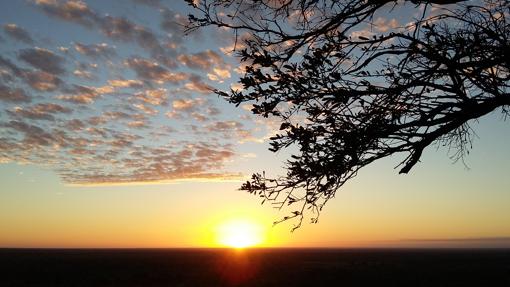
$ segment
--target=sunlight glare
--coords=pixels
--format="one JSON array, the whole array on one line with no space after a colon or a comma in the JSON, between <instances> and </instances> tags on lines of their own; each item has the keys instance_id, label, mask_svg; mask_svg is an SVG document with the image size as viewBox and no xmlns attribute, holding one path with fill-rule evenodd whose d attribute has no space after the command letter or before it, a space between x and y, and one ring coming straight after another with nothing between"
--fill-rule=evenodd
<instances>
[{"instance_id":1,"label":"sunlight glare","mask_svg":"<svg viewBox=\"0 0 510 287\"><path fill-rule=\"evenodd\" d=\"M241 219L234 220L230 220L219 226L218 231L218 242L223 245L236 248L244 248L253 246L259 244L263 241L263 232L262 227L258 224L252 221Z\"/></svg>"}]
</instances>

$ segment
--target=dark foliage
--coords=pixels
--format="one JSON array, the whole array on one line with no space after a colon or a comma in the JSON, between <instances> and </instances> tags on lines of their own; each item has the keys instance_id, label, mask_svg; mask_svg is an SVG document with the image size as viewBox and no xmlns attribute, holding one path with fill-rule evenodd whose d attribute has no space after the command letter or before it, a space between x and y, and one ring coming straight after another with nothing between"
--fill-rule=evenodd
<instances>
[{"instance_id":1,"label":"dark foliage","mask_svg":"<svg viewBox=\"0 0 510 287\"><path fill-rule=\"evenodd\" d=\"M236 36L237 54L246 65L246 73L241 79L244 91L216 91L234 104L253 103L253 113L265 117L277 117L281 122L280 132L271 138L271 150L275 152L290 146L296 146L298 151L286 163L287 175L270 179L263 173L254 174L241 188L281 206L296 204L299 208L284 219L296 218L300 226L306 211L312 212L312 222L316 222L320 211L324 205L346 181L354 177L360 169L379 159L401 153L406 157L399 165L400 173L407 173L418 163L424 149L432 144L441 144L449 147L454 160L462 159L469 149L473 132L469 126L470 120L477 119L497 109L508 115L510 64L510 27L507 21L510 10L510 1L453 1L277 0L213 0L198 2L188 1L197 11L196 15L190 15L190 31L204 26L229 27ZM387 28L375 26L375 14L383 10L395 13L405 5L424 8L420 17L408 24ZM371 33L360 33L364 29Z\"/></svg>"}]
</instances>

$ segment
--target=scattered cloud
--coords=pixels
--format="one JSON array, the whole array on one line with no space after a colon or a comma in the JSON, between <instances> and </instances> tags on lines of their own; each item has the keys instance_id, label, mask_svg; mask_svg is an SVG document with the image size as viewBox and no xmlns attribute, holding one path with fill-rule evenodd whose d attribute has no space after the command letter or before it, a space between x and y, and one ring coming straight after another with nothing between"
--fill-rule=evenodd
<instances>
[{"instance_id":1,"label":"scattered cloud","mask_svg":"<svg viewBox=\"0 0 510 287\"><path fill-rule=\"evenodd\" d=\"M365 38L372 38L370 37L374 36L374 32L367 28L362 30L354 31L350 34L350 36L353 40L357 40Z\"/></svg>"},{"instance_id":2,"label":"scattered cloud","mask_svg":"<svg viewBox=\"0 0 510 287\"><path fill-rule=\"evenodd\" d=\"M64 94L57 96L57 98L63 100L74 103L79 104L88 104L92 103L95 99L101 95L101 88L97 88L79 85L74 85L72 88L66 89Z\"/></svg>"},{"instance_id":3,"label":"scattered cloud","mask_svg":"<svg viewBox=\"0 0 510 287\"><path fill-rule=\"evenodd\" d=\"M172 104L173 109L179 111L185 111L189 112L194 111L199 108L199 106L203 105L206 101L203 99L200 98L196 99L178 99L173 101Z\"/></svg>"},{"instance_id":4,"label":"scattered cloud","mask_svg":"<svg viewBox=\"0 0 510 287\"><path fill-rule=\"evenodd\" d=\"M138 104L133 104L134 107L144 112L144 113L152 116L158 114L158 110L152 107L142 103L136 103Z\"/></svg>"},{"instance_id":5,"label":"scattered cloud","mask_svg":"<svg viewBox=\"0 0 510 287\"><path fill-rule=\"evenodd\" d=\"M151 57L168 66L174 65L173 61L168 57L172 54L165 50L160 42L158 35L153 32L150 28L137 24L124 17L118 17L107 14L102 16L98 13L87 6L85 2L76 0L66 1L57 1L35 0L35 5L50 16L62 20L76 23L91 29L98 29L107 37L116 41L134 43L151 53ZM155 1L140 1L146 4L155 3Z\"/></svg>"},{"instance_id":6,"label":"scattered cloud","mask_svg":"<svg viewBox=\"0 0 510 287\"><path fill-rule=\"evenodd\" d=\"M379 32L385 33L386 32L395 29L399 27L399 23L398 22L395 18L389 19L382 17L378 17L372 24L375 29Z\"/></svg>"},{"instance_id":7,"label":"scattered cloud","mask_svg":"<svg viewBox=\"0 0 510 287\"><path fill-rule=\"evenodd\" d=\"M188 54L182 54L178 56L178 60L184 65L190 68L194 69L205 70L209 70L216 65L224 63L221 56L215 52L210 50L207 50L202 52L186 55Z\"/></svg>"},{"instance_id":8,"label":"scattered cloud","mask_svg":"<svg viewBox=\"0 0 510 287\"><path fill-rule=\"evenodd\" d=\"M37 43L33 37L35 31L22 29L23 19L17 24L6 24L1 27L5 35L14 41L0 43L5 52L0 55L0 101L5 112L0 115L0 162L19 162L51 166L65 182L75 184L103 184L144 183L190 179L211 180L225 178L239 178L241 174L224 171L225 166L236 159L236 143L251 136L250 125L242 121L223 120L224 108L219 106L209 95L213 89L211 81L221 82L231 77L232 67L221 52L211 50L199 51L199 45L190 49L202 35L184 36L183 26L187 21L186 14L166 9L162 0L131 0L135 3L157 8L150 10L143 6L143 11L154 11L157 17L140 21L128 14L115 15L98 8L101 4L76 0L29 0L36 9L51 18L63 21L82 32L86 28L86 36L67 34L62 38L57 32L51 35L37 34ZM49 29L63 22L47 21ZM20 48L19 43L30 45Z\"/></svg>"},{"instance_id":9,"label":"scattered cloud","mask_svg":"<svg viewBox=\"0 0 510 287\"><path fill-rule=\"evenodd\" d=\"M15 76L21 76L23 72L23 70L21 69L9 59L5 58L0 55L0 66L1 70L6 71L6 72Z\"/></svg>"},{"instance_id":10,"label":"scattered cloud","mask_svg":"<svg viewBox=\"0 0 510 287\"><path fill-rule=\"evenodd\" d=\"M65 122L65 128L71 131L78 131L84 129L86 126L86 124L82 121L78 119L73 119Z\"/></svg>"},{"instance_id":11,"label":"scattered cloud","mask_svg":"<svg viewBox=\"0 0 510 287\"><path fill-rule=\"evenodd\" d=\"M39 120L51 120L51 121L55 120L54 114L63 113L68 114L72 112L72 109L57 104L51 103L41 103L27 108L19 107L15 107L14 110L9 112L12 116L26 119Z\"/></svg>"},{"instance_id":12,"label":"scattered cloud","mask_svg":"<svg viewBox=\"0 0 510 287\"><path fill-rule=\"evenodd\" d=\"M77 0L64 1L50 0L34 0L33 3L48 15L59 19L80 24L88 27L93 26L98 17L95 12L90 9L85 2Z\"/></svg>"},{"instance_id":13,"label":"scattered cloud","mask_svg":"<svg viewBox=\"0 0 510 287\"><path fill-rule=\"evenodd\" d=\"M61 79L53 74L42 71L28 71L23 74L23 78L28 85L33 89L37 91L55 91L62 83Z\"/></svg>"},{"instance_id":14,"label":"scattered cloud","mask_svg":"<svg viewBox=\"0 0 510 287\"><path fill-rule=\"evenodd\" d=\"M215 81L220 81L231 77L230 71L231 69L230 65L226 64L223 59L221 55L211 50L207 50L202 52L191 54L182 54L178 56L178 60L181 64L186 66L191 69L206 71L209 79Z\"/></svg>"},{"instance_id":15,"label":"scattered cloud","mask_svg":"<svg viewBox=\"0 0 510 287\"><path fill-rule=\"evenodd\" d=\"M200 93L203 94L210 94L214 89L213 87L203 82L201 77L197 75L194 75L190 76L190 82L186 83L184 86L187 90Z\"/></svg>"},{"instance_id":16,"label":"scattered cloud","mask_svg":"<svg viewBox=\"0 0 510 287\"><path fill-rule=\"evenodd\" d=\"M159 7L161 4L160 0L132 0L133 2L149 6L154 7Z\"/></svg>"},{"instance_id":17,"label":"scattered cloud","mask_svg":"<svg viewBox=\"0 0 510 287\"><path fill-rule=\"evenodd\" d=\"M91 57L96 58L104 57L106 58L110 58L114 56L115 54L115 49L107 44L106 43L94 44L90 44L88 45L80 43L75 43L74 48L78 53Z\"/></svg>"},{"instance_id":18,"label":"scattered cloud","mask_svg":"<svg viewBox=\"0 0 510 287\"><path fill-rule=\"evenodd\" d=\"M81 78L91 80L95 79L95 77L91 72L84 70L78 70L78 69L73 71L73 75L79 78Z\"/></svg>"},{"instance_id":19,"label":"scattered cloud","mask_svg":"<svg viewBox=\"0 0 510 287\"><path fill-rule=\"evenodd\" d=\"M116 88L139 88L143 87L143 82L139 80L135 80L131 79L131 80L118 79L114 79L112 80L108 80L108 84Z\"/></svg>"},{"instance_id":20,"label":"scattered cloud","mask_svg":"<svg viewBox=\"0 0 510 287\"><path fill-rule=\"evenodd\" d=\"M4 32L10 37L13 39L26 44L33 44L34 41L28 32L24 29L12 23L8 23L10 24L5 24L3 27Z\"/></svg>"},{"instance_id":21,"label":"scattered cloud","mask_svg":"<svg viewBox=\"0 0 510 287\"><path fill-rule=\"evenodd\" d=\"M177 45L183 42L184 34L184 28L188 21L187 17L168 9L161 9L162 22L160 24L161 29L166 32L172 44Z\"/></svg>"},{"instance_id":22,"label":"scattered cloud","mask_svg":"<svg viewBox=\"0 0 510 287\"><path fill-rule=\"evenodd\" d=\"M104 34L110 38L118 40L127 41L131 41L135 39L138 26L133 23L127 19L120 17L106 16L100 22L101 26L101 30Z\"/></svg>"},{"instance_id":23,"label":"scattered cloud","mask_svg":"<svg viewBox=\"0 0 510 287\"><path fill-rule=\"evenodd\" d=\"M3 124L3 127L22 133L23 137L20 143L23 145L23 150L40 147L49 146L54 144L58 144L62 139L62 135L49 132L42 128L38 126L32 124L28 124L22 121L12 120L8 122Z\"/></svg>"},{"instance_id":24,"label":"scattered cloud","mask_svg":"<svg viewBox=\"0 0 510 287\"><path fill-rule=\"evenodd\" d=\"M65 60L64 58L60 56L55 54L51 51L43 48L36 47L34 48L24 49L19 52L18 57L21 60L29 64L35 68L39 69L45 72L56 75L60 75L65 73L65 68L63 67Z\"/></svg>"},{"instance_id":25,"label":"scattered cloud","mask_svg":"<svg viewBox=\"0 0 510 287\"><path fill-rule=\"evenodd\" d=\"M218 121L216 122L211 124L205 127L210 132L221 132L226 133L234 131L242 128L243 124L239 122L235 121Z\"/></svg>"},{"instance_id":26,"label":"scattered cloud","mask_svg":"<svg viewBox=\"0 0 510 287\"><path fill-rule=\"evenodd\" d=\"M18 88L12 89L9 87L0 84L0 101L16 103L26 103L31 101L31 97L23 90Z\"/></svg>"},{"instance_id":27,"label":"scattered cloud","mask_svg":"<svg viewBox=\"0 0 510 287\"><path fill-rule=\"evenodd\" d=\"M132 121L127 124L128 127L133 128L147 128L149 127L147 122L143 121Z\"/></svg>"},{"instance_id":28,"label":"scattered cloud","mask_svg":"<svg viewBox=\"0 0 510 287\"><path fill-rule=\"evenodd\" d=\"M161 89L156 89L146 90L143 92L135 94L135 98L145 103L147 103L153 105L167 105L167 93L168 93L166 89L163 89L159 88Z\"/></svg>"},{"instance_id":29,"label":"scattered cloud","mask_svg":"<svg viewBox=\"0 0 510 287\"><path fill-rule=\"evenodd\" d=\"M163 67L156 62L148 59L140 58L130 58L124 62L126 66L134 70L139 78L161 84L168 82L175 84L177 84L187 79L188 77L187 73L180 72L174 73Z\"/></svg>"}]
</instances>

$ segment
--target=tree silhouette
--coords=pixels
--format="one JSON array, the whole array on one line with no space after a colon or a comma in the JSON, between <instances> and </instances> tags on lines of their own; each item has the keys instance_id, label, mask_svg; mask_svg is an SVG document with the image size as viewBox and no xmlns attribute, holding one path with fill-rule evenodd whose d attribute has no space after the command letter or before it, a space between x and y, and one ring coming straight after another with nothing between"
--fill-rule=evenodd
<instances>
[{"instance_id":1,"label":"tree silhouette","mask_svg":"<svg viewBox=\"0 0 510 287\"><path fill-rule=\"evenodd\" d=\"M187 1L197 12L190 16L189 31L207 26L230 28L236 37L236 52L247 71L240 80L245 90L215 91L233 104L252 103L252 113L265 117L275 117L281 121L280 132L272 137L270 150L275 152L291 146L297 147L297 151L286 163L287 174L277 178L269 178L258 172L240 188L271 201L279 207L296 204L297 210L281 220L297 219L296 229L300 226L306 213L312 214L311 221L316 222L324 205L346 181L354 177L360 169L379 159L403 152L405 158L399 165L401 173L408 173L418 162L425 148L435 143L447 146L454 160L462 159L471 147L472 133L469 122L498 109L507 117L509 110L510 29L507 19L510 12L510 1L473 1L305 0L215 0L211 1ZM378 22L377 13L395 13L410 6L420 13L411 23L388 26Z\"/></svg>"}]
</instances>

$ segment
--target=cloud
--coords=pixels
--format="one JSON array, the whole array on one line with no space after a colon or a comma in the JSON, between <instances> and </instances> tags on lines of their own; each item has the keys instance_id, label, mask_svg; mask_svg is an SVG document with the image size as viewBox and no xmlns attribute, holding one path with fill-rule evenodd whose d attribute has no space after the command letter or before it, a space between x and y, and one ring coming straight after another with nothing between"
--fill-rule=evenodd
<instances>
[{"instance_id":1,"label":"cloud","mask_svg":"<svg viewBox=\"0 0 510 287\"><path fill-rule=\"evenodd\" d=\"M35 0L34 3L37 7L41 8L47 15L63 20L80 24L87 27L94 25L98 18L95 12L90 9L85 2L77 0L64 1L50 0Z\"/></svg>"},{"instance_id":2,"label":"cloud","mask_svg":"<svg viewBox=\"0 0 510 287\"><path fill-rule=\"evenodd\" d=\"M230 88L235 91L239 92L243 90L244 90L243 84L239 83L240 82L235 82L230 85Z\"/></svg>"},{"instance_id":3,"label":"cloud","mask_svg":"<svg viewBox=\"0 0 510 287\"><path fill-rule=\"evenodd\" d=\"M28 71L23 74L23 78L28 85L33 89L39 91L48 91L50 92L55 90L61 86L62 82L60 78L52 74L42 71Z\"/></svg>"},{"instance_id":4,"label":"cloud","mask_svg":"<svg viewBox=\"0 0 510 287\"><path fill-rule=\"evenodd\" d=\"M141 114L136 114L130 113L130 114L120 111L106 111L101 114L101 115L96 116L92 116L85 121L92 126L97 126L110 123L113 123L120 120L130 120L145 121L147 120L145 116Z\"/></svg>"},{"instance_id":5,"label":"cloud","mask_svg":"<svg viewBox=\"0 0 510 287\"><path fill-rule=\"evenodd\" d=\"M170 63L170 60L166 59L166 53L158 39L158 37L149 28L136 24L125 18L121 17L105 16L107 17L102 18L99 23L101 31L108 37L118 41L131 42L135 43L144 49L150 52L151 56L156 59L161 61L163 63Z\"/></svg>"},{"instance_id":6,"label":"cloud","mask_svg":"<svg viewBox=\"0 0 510 287\"><path fill-rule=\"evenodd\" d=\"M9 23L10 24L5 24L3 27L5 33L13 39L17 40L26 44L33 44L33 40L29 33L24 29L20 27L15 24Z\"/></svg>"},{"instance_id":7,"label":"cloud","mask_svg":"<svg viewBox=\"0 0 510 287\"><path fill-rule=\"evenodd\" d=\"M108 84L116 88L139 88L143 87L143 82L138 80L129 80L119 79L116 79L112 80L108 80Z\"/></svg>"},{"instance_id":8,"label":"cloud","mask_svg":"<svg viewBox=\"0 0 510 287\"><path fill-rule=\"evenodd\" d=\"M68 114L72 112L72 109L56 104L52 103L41 103L27 108L15 107L13 111L8 111L12 116L35 120L48 120L52 121L55 120L54 114L63 113Z\"/></svg>"},{"instance_id":9,"label":"cloud","mask_svg":"<svg viewBox=\"0 0 510 287\"><path fill-rule=\"evenodd\" d=\"M110 38L118 40L127 41L132 41L135 37L136 33L137 25L126 19L121 17L105 16L101 21L101 30L104 34Z\"/></svg>"},{"instance_id":10,"label":"cloud","mask_svg":"<svg viewBox=\"0 0 510 287\"><path fill-rule=\"evenodd\" d=\"M83 55L88 56L94 58L98 58L102 57L109 58L114 56L115 54L115 49L107 44L106 43L94 44L90 44L88 45L80 43L75 43L74 47L77 52Z\"/></svg>"},{"instance_id":11,"label":"cloud","mask_svg":"<svg viewBox=\"0 0 510 287\"><path fill-rule=\"evenodd\" d=\"M85 127L86 126L84 122L79 119L73 119L65 122L65 128L72 131L78 131L84 129Z\"/></svg>"},{"instance_id":12,"label":"cloud","mask_svg":"<svg viewBox=\"0 0 510 287\"><path fill-rule=\"evenodd\" d=\"M58 75L65 73L64 65L65 59L62 57L55 54L49 50L41 48L35 47L37 48L22 49L18 54L18 58L36 68L51 74Z\"/></svg>"},{"instance_id":13,"label":"cloud","mask_svg":"<svg viewBox=\"0 0 510 287\"><path fill-rule=\"evenodd\" d=\"M206 129L210 132L229 132L243 128L243 124L239 122L235 121L218 121L206 126Z\"/></svg>"},{"instance_id":14,"label":"cloud","mask_svg":"<svg viewBox=\"0 0 510 287\"><path fill-rule=\"evenodd\" d=\"M220 81L231 77L230 71L231 67L225 63L221 55L211 50L207 50L202 52L186 55L188 54L182 54L178 56L178 60L181 64L186 66L191 69L199 70L204 71L210 71L207 75L210 80L216 81Z\"/></svg>"},{"instance_id":15,"label":"cloud","mask_svg":"<svg viewBox=\"0 0 510 287\"><path fill-rule=\"evenodd\" d=\"M239 51L246 48L246 42L253 39L253 34L249 33L250 32L245 32L240 35L236 36L231 33L228 29L222 29L224 30L219 30L216 36L220 44L224 45L224 43L228 43L228 45L219 48L222 53L226 55L232 56L235 51Z\"/></svg>"},{"instance_id":16,"label":"cloud","mask_svg":"<svg viewBox=\"0 0 510 287\"><path fill-rule=\"evenodd\" d=\"M89 80L97 79L96 78L91 72L83 70L78 70L78 69L73 71L73 75L79 78L81 78Z\"/></svg>"},{"instance_id":17,"label":"cloud","mask_svg":"<svg viewBox=\"0 0 510 287\"><path fill-rule=\"evenodd\" d=\"M214 74L208 74L209 79L217 81L229 78L231 77L230 70L230 68L228 67L214 67L213 70Z\"/></svg>"},{"instance_id":18,"label":"cloud","mask_svg":"<svg viewBox=\"0 0 510 287\"><path fill-rule=\"evenodd\" d=\"M109 15L101 16L97 13L88 7L86 3L82 1L58 1L36 0L34 3L48 15L59 19L80 24L88 28L98 28L104 35L113 40L127 42L133 42L150 52L152 57L167 65L172 64L172 61L167 57L166 52L159 41L157 36L148 28L137 24L124 17L117 17Z\"/></svg>"},{"instance_id":19,"label":"cloud","mask_svg":"<svg viewBox=\"0 0 510 287\"><path fill-rule=\"evenodd\" d=\"M367 29L362 29L364 30L353 31L350 35L351 38L355 41L359 40L361 38L370 38L375 35L371 30Z\"/></svg>"},{"instance_id":20,"label":"cloud","mask_svg":"<svg viewBox=\"0 0 510 287\"><path fill-rule=\"evenodd\" d=\"M182 72L174 73L159 65L157 62L142 58L130 58L124 62L126 66L134 70L138 77L144 80L148 80L157 83L162 84L166 82L177 84L187 79L188 75Z\"/></svg>"},{"instance_id":21,"label":"cloud","mask_svg":"<svg viewBox=\"0 0 510 287\"><path fill-rule=\"evenodd\" d=\"M93 126L96 126L104 124L109 122L111 119L110 117L103 115L101 116L95 116L91 117L85 121L87 122L87 123Z\"/></svg>"},{"instance_id":22,"label":"cloud","mask_svg":"<svg viewBox=\"0 0 510 287\"><path fill-rule=\"evenodd\" d=\"M384 33L390 30L391 30L395 29L399 27L399 25L398 21L394 18L393 18L390 20L387 19L383 17L378 17L372 24L375 29L380 32Z\"/></svg>"},{"instance_id":23,"label":"cloud","mask_svg":"<svg viewBox=\"0 0 510 287\"><path fill-rule=\"evenodd\" d=\"M17 77L23 80L28 86L37 91L53 91L59 88L62 83L61 79L54 75L50 73L43 71L32 70L24 69L20 68L9 60L4 58L0 56L0 72L2 69L11 73L7 74L10 81L14 80L13 76ZM40 61L43 62L49 59Z\"/></svg>"},{"instance_id":24,"label":"cloud","mask_svg":"<svg viewBox=\"0 0 510 287\"><path fill-rule=\"evenodd\" d=\"M184 54L178 55L178 59L180 63L190 68L194 69L205 70L209 70L216 65L222 64L223 60L221 56L215 52L210 50L188 55Z\"/></svg>"},{"instance_id":25,"label":"cloud","mask_svg":"<svg viewBox=\"0 0 510 287\"><path fill-rule=\"evenodd\" d=\"M143 121L132 121L128 123L127 126L131 128L148 128L149 126L147 122Z\"/></svg>"},{"instance_id":26,"label":"cloud","mask_svg":"<svg viewBox=\"0 0 510 287\"><path fill-rule=\"evenodd\" d=\"M144 183L191 179L211 180L223 178L239 178L241 174L228 172L223 169L236 158L235 140L249 132L241 122L220 121L221 110L214 106L214 100L205 95L211 92L210 80L221 81L231 75L230 66L225 62L221 53L212 50L187 52L188 42L198 38L183 38L182 26L187 20L185 15L163 8L163 1L140 0L135 2L159 8L162 18L144 19L143 25L135 21L140 15L114 15L87 5L84 1L46 0L29 0L40 11L54 18L81 25L89 29L86 38L68 34L64 37L56 34L44 41L45 47L24 47L20 50L7 50L0 57L0 102L4 104L5 115L0 118L0 162L19 162L51 166L67 184L117 184L139 182ZM28 43L20 31L25 31L30 38L35 35L13 24L5 24L2 28L16 34L16 40ZM48 29L61 25L48 20ZM18 44L7 48L18 49ZM148 9L141 7L145 14Z\"/></svg>"},{"instance_id":27,"label":"cloud","mask_svg":"<svg viewBox=\"0 0 510 287\"><path fill-rule=\"evenodd\" d=\"M200 98L196 99L178 99L173 101L172 104L173 109L179 111L185 111L189 112L194 111L200 106L204 104L205 100L204 100Z\"/></svg>"},{"instance_id":28,"label":"cloud","mask_svg":"<svg viewBox=\"0 0 510 287\"><path fill-rule=\"evenodd\" d=\"M206 111L208 115L213 116L219 115L222 112L217 108L212 106L208 106L210 107L207 107L207 111Z\"/></svg>"},{"instance_id":29,"label":"cloud","mask_svg":"<svg viewBox=\"0 0 510 287\"><path fill-rule=\"evenodd\" d=\"M173 100L171 104L172 110L164 114L169 118L174 119L182 119L190 117L198 121L205 121L209 119L205 116L200 116L205 113L201 111L207 102L207 100L202 98L195 98L197 99L189 98L184 98Z\"/></svg>"},{"instance_id":30,"label":"cloud","mask_svg":"<svg viewBox=\"0 0 510 287\"><path fill-rule=\"evenodd\" d=\"M203 129L196 129L196 132L200 134L207 133L221 134L224 138L235 139L240 143L251 142L263 142L263 139L258 138L253 135L253 130L246 128L244 124L238 121L229 120L227 121L216 121L204 126Z\"/></svg>"},{"instance_id":31,"label":"cloud","mask_svg":"<svg viewBox=\"0 0 510 287\"><path fill-rule=\"evenodd\" d=\"M184 27L188 22L187 17L168 9L162 9L161 14L163 20L160 25L161 29L168 33L171 42L177 44L181 43L183 41L184 33Z\"/></svg>"},{"instance_id":32,"label":"cloud","mask_svg":"<svg viewBox=\"0 0 510 287\"><path fill-rule=\"evenodd\" d=\"M194 179L208 180L213 179L239 179L242 175L238 173L220 172L211 172L211 170L218 170L235 155L230 145L223 145L216 143L207 143L203 142L191 143L183 142L180 149L177 149L173 146L166 146L155 148L150 148L138 149L130 153L130 157L119 161L118 165L122 167L124 172L120 173L113 173L102 170L90 172L84 172L80 170L70 169L61 172L61 174L65 181L76 184L117 184L137 182L147 183L154 182Z\"/></svg>"},{"instance_id":33,"label":"cloud","mask_svg":"<svg viewBox=\"0 0 510 287\"><path fill-rule=\"evenodd\" d=\"M126 126L134 131L150 129L151 125L145 118L117 111L111 111L91 118L87 121L75 119L60 122L59 128L49 129L41 125L27 123L22 120L14 120L0 124L0 128L8 129L16 132L20 138L0 138L0 154L3 162L14 161L22 161L33 163L53 164L64 182L82 185L143 183L160 182L191 179L196 180L240 179L242 174L223 171L223 167L236 156L232 144L220 143L213 139L206 141L190 142L176 138L170 141L165 137L166 144L157 144L152 146L145 141L146 138L129 132L103 127L104 123L111 126L113 120L118 119L127 120ZM69 109L59 105L39 104L29 108L17 109L18 114L23 114L25 119L32 117L49 120L51 118L43 118L43 113L71 113ZM164 131L166 135L177 131L170 127L159 127L157 131ZM26 111L33 111L30 116Z\"/></svg>"},{"instance_id":34,"label":"cloud","mask_svg":"<svg viewBox=\"0 0 510 287\"><path fill-rule=\"evenodd\" d=\"M140 110L149 115L156 115L158 112L159 111L147 105L140 103L137 104L133 104L134 107Z\"/></svg>"},{"instance_id":35,"label":"cloud","mask_svg":"<svg viewBox=\"0 0 510 287\"><path fill-rule=\"evenodd\" d=\"M164 53L164 51L160 43L155 34L148 29L140 26L136 26L135 31L136 41L138 42L139 46L148 50L152 53L153 57L157 57L162 54Z\"/></svg>"},{"instance_id":36,"label":"cloud","mask_svg":"<svg viewBox=\"0 0 510 287\"><path fill-rule=\"evenodd\" d=\"M161 1L159 0L132 0L133 2L149 6L154 7L159 7L161 5Z\"/></svg>"},{"instance_id":37,"label":"cloud","mask_svg":"<svg viewBox=\"0 0 510 287\"><path fill-rule=\"evenodd\" d=\"M61 142L61 138L57 135L53 135L53 134L38 126L15 120L13 120L1 125L7 128L17 131L24 135L24 137L21 143L27 148L42 146L49 146L57 142Z\"/></svg>"},{"instance_id":38,"label":"cloud","mask_svg":"<svg viewBox=\"0 0 510 287\"><path fill-rule=\"evenodd\" d=\"M24 71L11 61L9 59L5 58L3 58L0 54L0 68L1 68L11 72L13 75L18 77L22 75Z\"/></svg>"},{"instance_id":39,"label":"cloud","mask_svg":"<svg viewBox=\"0 0 510 287\"><path fill-rule=\"evenodd\" d=\"M204 115L200 113L196 112L192 112L194 113L191 113L192 118L199 122L204 122L208 120L208 118Z\"/></svg>"},{"instance_id":40,"label":"cloud","mask_svg":"<svg viewBox=\"0 0 510 287\"><path fill-rule=\"evenodd\" d=\"M203 82L200 76L196 75L192 75L191 77L190 75L190 82L186 83L184 86L187 90L196 92L204 94L211 94L214 89L214 88L207 84Z\"/></svg>"},{"instance_id":41,"label":"cloud","mask_svg":"<svg viewBox=\"0 0 510 287\"><path fill-rule=\"evenodd\" d=\"M0 84L0 101L16 103L26 103L31 101L31 97L25 93L25 91L21 89L17 88L13 89L7 86Z\"/></svg>"},{"instance_id":42,"label":"cloud","mask_svg":"<svg viewBox=\"0 0 510 287\"><path fill-rule=\"evenodd\" d=\"M78 104L89 104L93 102L98 97L103 93L112 92L112 90L105 88L98 88L79 85L74 85L72 88L66 89L64 94L57 96L57 98L66 101Z\"/></svg>"},{"instance_id":43,"label":"cloud","mask_svg":"<svg viewBox=\"0 0 510 287\"><path fill-rule=\"evenodd\" d=\"M166 89L150 89L152 90L147 90L143 92L135 94L135 98L145 103L147 103L153 105L166 105L167 103L167 93L168 93Z\"/></svg>"}]
</instances>

